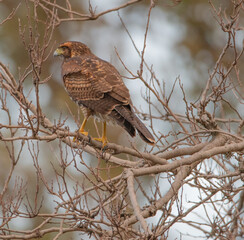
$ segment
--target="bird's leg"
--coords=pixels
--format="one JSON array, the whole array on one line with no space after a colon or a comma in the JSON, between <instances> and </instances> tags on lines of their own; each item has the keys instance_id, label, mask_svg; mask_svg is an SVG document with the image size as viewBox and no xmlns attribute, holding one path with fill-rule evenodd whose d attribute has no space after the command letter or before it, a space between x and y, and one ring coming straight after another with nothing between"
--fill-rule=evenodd
<instances>
[{"instance_id":1,"label":"bird's leg","mask_svg":"<svg viewBox=\"0 0 244 240\"><path fill-rule=\"evenodd\" d=\"M79 130L79 133L84 134L82 135L88 136L88 132L84 131L84 128L87 122L89 116L85 116L85 117ZM73 139L73 142L76 142L77 138L75 136Z\"/></svg>"},{"instance_id":2,"label":"bird's leg","mask_svg":"<svg viewBox=\"0 0 244 240\"><path fill-rule=\"evenodd\" d=\"M103 143L103 147L107 145L108 141L107 142L106 129L106 121L104 121L103 124L103 128L102 137L100 138L95 138L93 139L99 141Z\"/></svg>"},{"instance_id":3,"label":"bird's leg","mask_svg":"<svg viewBox=\"0 0 244 240\"><path fill-rule=\"evenodd\" d=\"M88 118L89 117L85 117L81 126L79 130L79 133L84 134L82 135L88 136L88 132L84 131L84 128L87 122Z\"/></svg>"}]
</instances>

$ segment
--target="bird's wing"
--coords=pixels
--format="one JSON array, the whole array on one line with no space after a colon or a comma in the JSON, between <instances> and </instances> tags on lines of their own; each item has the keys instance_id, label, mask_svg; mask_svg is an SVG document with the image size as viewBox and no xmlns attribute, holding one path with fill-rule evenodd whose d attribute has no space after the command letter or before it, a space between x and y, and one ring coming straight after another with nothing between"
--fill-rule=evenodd
<instances>
[{"instance_id":1,"label":"bird's wing","mask_svg":"<svg viewBox=\"0 0 244 240\"><path fill-rule=\"evenodd\" d=\"M125 85L120 75L114 66L107 62L103 60L99 59L101 61L102 71L104 71L105 75L104 81L105 80L111 87L112 85L112 92L111 90L108 94L112 97L121 102L124 104L128 104L131 102L130 97L129 91Z\"/></svg>"},{"instance_id":2,"label":"bird's wing","mask_svg":"<svg viewBox=\"0 0 244 240\"><path fill-rule=\"evenodd\" d=\"M117 71L112 65L107 62L95 57L89 57L83 58L76 57L65 60L62 66L62 74L65 86L74 101L99 100L107 96L111 96L110 100L113 99L122 104L128 104L130 101L130 97L129 92L122 80L121 77Z\"/></svg>"},{"instance_id":3,"label":"bird's wing","mask_svg":"<svg viewBox=\"0 0 244 240\"><path fill-rule=\"evenodd\" d=\"M136 116L131 108L129 92L116 69L111 64L96 57L92 55L92 57L81 58L76 57L65 60L62 67L62 72L64 83L68 92L73 100L97 113L108 115L116 121L120 126L124 127L131 136L135 136L135 128L137 129L141 137L148 143L154 143L154 138L144 125Z\"/></svg>"}]
</instances>

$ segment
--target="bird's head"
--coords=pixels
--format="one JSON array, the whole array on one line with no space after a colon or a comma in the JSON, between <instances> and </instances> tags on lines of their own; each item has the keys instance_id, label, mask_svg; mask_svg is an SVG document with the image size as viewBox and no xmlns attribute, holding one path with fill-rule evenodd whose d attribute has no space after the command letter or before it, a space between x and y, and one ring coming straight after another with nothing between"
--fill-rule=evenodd
<instances>
[{"instance_id":1,"label":"bird's head","mask_svg":"<svg viewBox=\"0 0 244 240\"><path fill-rule=\"evenodd\" d=\"M84 44L80 42L70 41L68 42L63 43L55 50L54 55L55 56L62 56L65 58L69 58L74 57L81 56L85 54L90 54L91 52L89 48Z\"/></svg>"}]
</instances>

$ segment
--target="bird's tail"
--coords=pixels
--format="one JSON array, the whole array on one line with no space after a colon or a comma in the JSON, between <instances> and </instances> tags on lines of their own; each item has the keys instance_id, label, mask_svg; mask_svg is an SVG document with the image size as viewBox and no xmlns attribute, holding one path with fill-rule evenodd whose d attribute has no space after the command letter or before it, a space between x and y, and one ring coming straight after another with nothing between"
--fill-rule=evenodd
<instances>
[{"instance_id":1,"label":"bird's tail","mask_svg":"<svg viewBox=\"0 0 244 240\"><path fill-rule=\"evenodd\" d=\"M117 124L124 128L130 135L132 137L134 137L136 132L135 129L135 128L131 123L131 122L126 119L119 111L113 110L112 111L110 114L111 117L116 120Z\"/></svg>"},{"instance_id":2,"label":"bird's tail","mask_svg":"<svg viewBox=\"0 0 244 240\"><path fill-rule=\"evenodd\" d=\"M151 133L150 132L146 127L134 113L134 118L137 124L134 125L138 132L141 138L146 142L150 144L155 144L155 140Z\"/></svg>"},{"instance_id":3,"label":"bird's tail","mask_svg":"<svg viewBox=\"0 0 244 240\"><path fill-rule=\"evenodd\" d=\"M136 128L141 138L146 142L150 144L154 144L155 143L155 139L146 127L135 114L128 104L127 106L119 105L121 106L116 106L114 110L111 113L112 116L113 114L113 118L116 119L117 123L121 126L133 137L135 136L135 130Z\"/></svg>"}]
</instances>

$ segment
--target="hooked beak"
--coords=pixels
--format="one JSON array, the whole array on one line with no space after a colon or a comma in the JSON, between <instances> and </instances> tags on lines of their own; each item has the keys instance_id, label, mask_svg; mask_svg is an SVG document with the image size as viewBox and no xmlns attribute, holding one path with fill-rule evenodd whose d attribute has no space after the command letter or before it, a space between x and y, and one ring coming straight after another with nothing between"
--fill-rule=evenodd
<instances>
[{"instance_id":1,"label":"hooked beak","mask_svg":"<svg viewBox=\"0 0 244 240\"><path fill-rule=\"evenodd\" d=\"M64 53L62 48L57 48L54 53L53 55L54 57L63 55L63 53Z\"/></svg>"}]
</instances>

